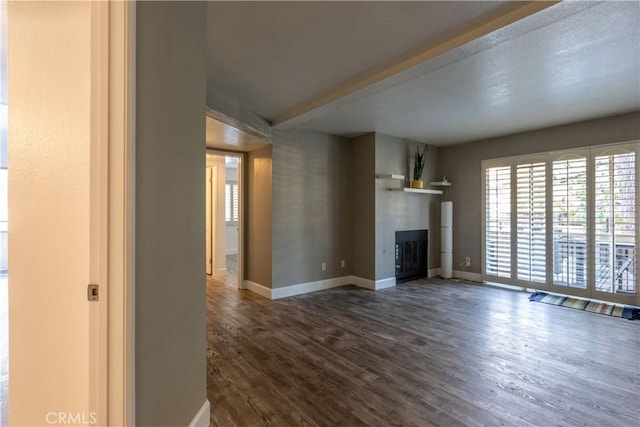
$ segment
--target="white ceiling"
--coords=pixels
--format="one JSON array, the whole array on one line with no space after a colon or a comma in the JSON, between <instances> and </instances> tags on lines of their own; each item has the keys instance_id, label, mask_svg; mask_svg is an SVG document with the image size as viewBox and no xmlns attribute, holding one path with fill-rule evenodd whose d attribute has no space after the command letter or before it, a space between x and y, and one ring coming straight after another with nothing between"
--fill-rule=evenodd
<instances>
[{"instance_id":1,"label":"white ceiling","mask_svg":"<svg viewBox=\"0 0 640 427\"><path fill-rule=\"evenodd\" d=\"M375 131L439 145L446 145L599 117L640 109L640 2L562 2L491 32L481 32L487 22L506 16L523 3L477 2L284 2L216 3L209 4L208 23L208 84L281 128L311 129L346 136ZM448 42L462 33L466 42L449 48ZM426 58L405 67L397 66L412 57ZM379 71L382 78L366 79ZM437 55L419 55L440 49Z\"/></svg>"}]
</instances>

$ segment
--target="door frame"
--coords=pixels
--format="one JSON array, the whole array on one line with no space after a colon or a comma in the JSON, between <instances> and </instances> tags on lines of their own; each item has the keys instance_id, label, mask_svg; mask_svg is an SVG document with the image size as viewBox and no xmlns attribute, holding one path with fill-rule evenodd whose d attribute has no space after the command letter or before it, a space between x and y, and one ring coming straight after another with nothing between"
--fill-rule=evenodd
<instances>
[{"instance_id":1,"label":"door frame","mask_svg":"<svg viewBox=\"0 0 640 427\"><path fill-rule=\"evenodd\" d=\"M135 164L136 22L136 2L92 2L92 109L96 112L92 116L92 143L100 144L103 161L100 198L103 246L100 258L104 273L100 280L101 318L106 326L100 330L99 345L106 347L99 362L99 398L97 402L98 424L112 426L135 425Z\"/></svg>"},{"instance_id":2,"label":"door frame","mask_svg":"<svg viewBox=\"0 0 640 427\"><path fill-rule=\"evenodd\" d=\"M217 165L212 166L206 166L206 195L205 199L206 207L206 212L205 219L206 223L205 227L206 233L206 245L208 245L206 249L206 275L215 275L214 268L215 270L214 261L216 253L215 242L216 237L215 224L218 197L214 197L214 189L217 189L218 181L218 176ZM214 183L214 176L215 178L215 186Z\"/></svg>"},{"instance_id":3,"label":"door frame","mask_svg":"<svg viewBox=\"0 0 640 427\"><path fill-rule=\"evenodd\" d=\"M87 25L89 39L86 44L90 51L84 72L88 77L89 131L87 140L89 168L89 233L88 276L81 281L99 285L97 302L86 301L87 291L85 283L69 285L80 299L86 302L88 340L81 345L86 348L88 359L88 395L81 408L89 407L90 413L82 413L82 420L88 418L92 424L107 425L133 425L135 421L134 400L134 297L134 250L135 164L134 159L135 123L135 2L92 2L86 13L74 15L80 25ZM33 48L36 54L43 45L35 44Z\"/></svg>"},{"instance_id":4,"label":"door frame","mask_svg":"<svg viewBox=\"0 0 640 427\"><path fill-rule=\"evenodd\" d=\"M237 237L238 241L237 256L237 289L245 289L244 284L244 235L245 231L244 210L244 171L245 153L234 151L218 149L206 148L205 159L208 154L223 156L232 156L238 158L238 171L237 175L238 195L238 228Z\"/></svg>"}]
</instances>

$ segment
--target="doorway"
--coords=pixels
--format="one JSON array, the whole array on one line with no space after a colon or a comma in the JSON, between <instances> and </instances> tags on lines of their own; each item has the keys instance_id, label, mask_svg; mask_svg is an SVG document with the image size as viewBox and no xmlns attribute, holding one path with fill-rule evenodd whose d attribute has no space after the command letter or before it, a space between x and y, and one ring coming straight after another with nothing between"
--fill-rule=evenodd
<instances>
[{"instance_id":1,"label":"doorway","mask_svg":"<svg viewBox=\"0 0 640 427\"><path fill-rule=\"evenodd\" d=\"M242 197L242 154L218 151L208 151L206 155L206 260L205 270L208 275L217 282L241 288L242 278L241 270L242 260L242 241L241 237L242 225L242 209L241 205Z\"/></svg>"}]
</instances>

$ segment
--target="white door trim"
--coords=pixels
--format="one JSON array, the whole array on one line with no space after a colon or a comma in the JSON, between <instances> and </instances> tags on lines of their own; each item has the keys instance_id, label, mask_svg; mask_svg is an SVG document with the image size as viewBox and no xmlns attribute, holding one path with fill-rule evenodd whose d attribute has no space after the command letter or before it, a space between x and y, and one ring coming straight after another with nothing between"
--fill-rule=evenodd
<instances>
[{"instance_id":1,"label":"white door trim","mask_svg":"<svg viewBox=\"0 0 640 427\"><path fill-rule=\"evenodd\" d=\"M213 168L209 166L206 166L205 201L206 206L205 223L206 221L205 229L206 237L205 235L206 245L206 263L205 267L207 275L213 275L213 224L213 194L212 190L213 182Z\"/></svg>"},{"instance_id":2,"label":"white door trim","mask_svg":"<svg viewBox=\"0 0 640 427\"><path fill-rule=\"evenodd\" d=\"M100 294L98 302L88 302L89 310L89 406L90 412L98 425L107 425L108 379L108 331L109 277L108 273L109 221L109 113L109 10L108 3L94 1L91 5L91 42L90 70L91 80L90 103L90 242L89 283L98 284Z\"/></svg>"},{"instance_id":3,"label":"white door trim","mask_svg":"<svg viewBox=\"0 0 640 427\"><path fill-rule=\"evenodd\" d=\"M108 227L108 273L109 279L105 294L108 299L108 383L106 417L106 425L113 426L135 425L135 226L135 147L136 37L136 2L108 2L108 27L105 31L108 42L108 97L109 113L108 117L109 153L108 198L109 210Z\"/></svg>"},{"instance_id":4,"label":"white door trim","mask_svg":"<svg viewBox=\"0 0 640 427\"><path fill-rule=\"evenodd\" d=\"M237 289L247 289L246 285L244 282L244 235L245 231L244 210L244 164L246 157L245 153L233 151L227 151L220 149L206 148L206 154L236 157L238 158L237 180L238 196L238 215L237 238L237 263L236 267L237 285ZM212 247L216 245L213 242Z\"/></svg>"},{"instance_id":5,"label":"white door trim","mask_svg":"<svg viewBox=\"0 0 640 427\"><path fill-rule=\"evenodd\" d=\"M244 289L244 262L245 258L244 245L245 223L244 218L244 163L246 158L246 154L238 154L238 174L237 178L238 188L238 232L236 275L237 273L237 289Z\"/></svg>"}]
</instances>

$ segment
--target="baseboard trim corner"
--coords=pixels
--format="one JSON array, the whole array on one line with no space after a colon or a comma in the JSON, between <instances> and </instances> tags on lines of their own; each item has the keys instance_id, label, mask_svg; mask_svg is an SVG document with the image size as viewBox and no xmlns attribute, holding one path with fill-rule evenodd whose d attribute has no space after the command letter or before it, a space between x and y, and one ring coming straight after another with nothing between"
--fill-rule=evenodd
<instances>
[{"instance_id":1,"label":"baseboard trim corner","mask_svg":"<svg viewBox=\"0 0 640 427\"><path fill-rule=\"evenodd\" d=\"M272 299L272 290L265 286L255 282L248 280L243 280L243 288L248 290L265 298Z\"/></svg>"},{"instance_id":2,"label":"baseboard trim corner","mask_svg":"<svg viewBox=\"0 0 640 427\"><path fill-rule=\"evenodd\" d=\"M277 288L271 289L271 299L278 299L323 290L329 289L350 284L350 277L347 276L332 278L318 281L303 283Z\"/></svg>"},{"instance_id":3,"label":"baseboard trim corner","mask_svg":"<svg viewBox=\"0 0 640 427\"><path fill-rule=\"evenodd\" d=\"M342 276L318 281L303 283L275 288L270 288L255 282L248 280L243 280L243 288L269 299L274 300L338 287L352 284L364 288L376 291L397 286L395 277L375 281L355 276Z\"/></svg>"},{"instance_id":4,"label":"baseboard trim corner","mask_svg":"<svg viewBox=\"0 0 640 427\"><path fill-rule=\"evenodd\" d=\"M441 269L439 268L435 268L433 269L429 269L428 272L428 278L430 278L437 277L441 275Z\"/></svg>"},{"instance_id":5,"label":"baseboard trim corner","mask_svg":"<svg viewBox=\"0 0 640 427\"><path fill-rule=\"evenodd\" d=\"M394 287L396 286L396 278L394 277L390 277L392 278L383 279L375 281L375 285L374 290L379 290Z\"/></svg>"},{"instance_id":6,"label":"baseboard trim corner","mask_svg":"<svg viewBox=\"0 0 640 427\"><path fill-rule=\"evenodd\" d=\"M359 287L371 290L375 290L375 283L373 280L364 278L357 276L350 276L350 280L351 284L352 284Z\"/></svg>"},{"instance_id":7,"label":"baseboard trim corner","mask_svg":"<svg viewBox=\"0 0 640 427\"><path fill-rule=\"evenodd\" d=\"M370 279L363 278L358 276L350 276L350 283L356 286L367 289L375 291L392 287L396 286L396 278L394 277L375 281Z\"/></svg>"},{"instance_id":8,"label":"baseboard trim corner","mask_svg":"<svg viewBox=\"0 0 640 427\"><path fill-rule=\"evenodd\" d=\"M205 401L189 425L189 427L209 427L210 423L210 403L207 399Z\"/></svg>"}]
</instances>

